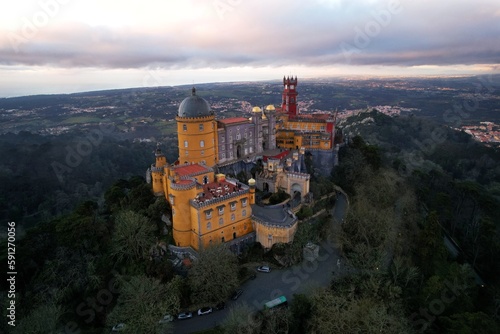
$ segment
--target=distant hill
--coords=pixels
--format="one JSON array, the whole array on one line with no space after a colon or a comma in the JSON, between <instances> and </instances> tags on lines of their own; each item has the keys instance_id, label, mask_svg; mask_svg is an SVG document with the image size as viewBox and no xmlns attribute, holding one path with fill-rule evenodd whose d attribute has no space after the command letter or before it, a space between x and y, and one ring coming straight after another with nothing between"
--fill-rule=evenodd
<instances>
[{"instance_id":1,"label":"distant hill","mask_svg":"<svg viewBox=\"0 0 500 334\"><path fill-rule=\"evenodd\" d=\"M190 85L171 87L138 88L98 91L72 94L40 95L0 99L0 133L27 131L41 134L66 132L75 127L82 129L91 128L101 122L114 122L121 131L115 134L127 138L168 135L175 131L173 124L169 123L174 117L180 102L190 94ZM476 124L481 121L490 121L500 123L500 75L479 77L432 78L340 79L298 79L299 107L303 113L325 111L365 109L372 106L385 105L415 109L414 114L422 117L431 118L442 123L449 122L451 111L462 110L465 117L461 117L464 124ZM263 82L215 83L197 85L199 95L207 99L219 118L240 115L250 115L251 107L257 105L261 106L269 104L279 105L281 101L282 84L280 80Z\"/></svg>"}]
</instances>

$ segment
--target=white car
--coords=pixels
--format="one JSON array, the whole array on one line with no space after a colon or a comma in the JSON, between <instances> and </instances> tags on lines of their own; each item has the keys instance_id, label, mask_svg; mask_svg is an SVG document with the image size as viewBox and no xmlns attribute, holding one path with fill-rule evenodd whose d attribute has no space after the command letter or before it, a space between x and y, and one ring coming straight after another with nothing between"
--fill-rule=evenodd
<instances>
[{"instance_id":1,"label":"white car","mask_svg":"<svg viewBox=\"0 0 500 334\"><path fill-rule=\"evenodd\" d=\"M190 312L185 312L178 314L177 318L178 320L182 320L192 318L192 313Z\"/></svg>"},{"instance_id":2,"label":"white car","mask_svg":"<svg viewBox=\"0 0 500 334\"><path fill-rule=\"evenodd\" d=\"M268 273L272 270L271 269L269 266L259 266L258 268L257 266L257 271L261 272Z\"/></svg>"},{"instance_id":3,"label":"white car","mask_svg":"<svg viewBox=\"0 0 500 334\"><path fill-rule=\"evenodd\" d=\"M112 332L119 332L125 329L126 325L124 323L120 323L116 325L112 328Z\"/></svg>"},{"instance_id":4,"label":"white car","mask_svg":"<svg viewBox=\"0 0 500 334\"><path fill-rule=\"evenodd\" d=\"M211 311L213 311L211 307L203 307L199 309L197 313L199 316L209 314L213 312Z\"/></svg>"},{"instance_id":5,"label":"white car","mask_svg":"<svg viewBox=\"0 0 500 334\"><path fill-rule=\"evenodd\" d=\"M164 316L159 322L159 324L161 324L174 321L174 317L172 315L168 314Z\"/></svg>"}]
</instances>

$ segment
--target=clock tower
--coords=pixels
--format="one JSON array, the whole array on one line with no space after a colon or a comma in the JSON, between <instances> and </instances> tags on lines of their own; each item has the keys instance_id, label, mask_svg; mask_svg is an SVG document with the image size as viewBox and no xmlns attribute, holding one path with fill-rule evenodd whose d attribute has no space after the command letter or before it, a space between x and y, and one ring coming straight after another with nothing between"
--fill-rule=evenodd
<instances>
[{"instance_id":1,"label":"clock tower","mask_svg":"<svg viewBox=\"0 0 500 334\"><path fill-rule=\"evenodd\" d=\"M293 78L287 77L287 78L283 77L283 82L284 88L282 96L282 110L288 114L289 118L294 118L298 116L297 101L297 96L298 94L296 90L297 82L297 77Z\"/></svg>"}]
</instances>

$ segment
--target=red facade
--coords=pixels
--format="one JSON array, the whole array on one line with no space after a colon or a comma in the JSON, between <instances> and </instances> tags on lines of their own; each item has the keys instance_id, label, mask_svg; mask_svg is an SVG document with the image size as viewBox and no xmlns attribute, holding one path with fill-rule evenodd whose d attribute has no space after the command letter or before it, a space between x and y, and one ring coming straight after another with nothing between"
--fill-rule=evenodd
<instances>
[{"instance_id":1,"label":"red facade","mask_svg":"<svg viewBox=\"0 0 500 334\"><path fill-rule=\"evenodd\" d=\"M297 96L298 94L296 90L297 84L297 77L293 78L285 77L284 76L283 81L284 88L282 96L282 111L287 113L290 119L298 116L297 101Z\"/></svg>"}]
</instances>

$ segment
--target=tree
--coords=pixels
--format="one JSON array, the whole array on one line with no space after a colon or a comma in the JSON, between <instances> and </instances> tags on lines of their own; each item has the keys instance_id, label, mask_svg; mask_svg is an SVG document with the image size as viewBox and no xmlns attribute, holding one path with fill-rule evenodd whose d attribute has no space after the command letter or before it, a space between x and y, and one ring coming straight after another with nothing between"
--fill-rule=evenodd
<instances>
[{"instance_id":1,"label":"tree","mask_svg":"<svg viewBox=\"0 0 500 334\"><path fill-rule=\"evenodd\" d=\"M384 300L378 300L367 297L354 298L343 295L338 295L329 290L324 289L319 291L312 296L312 305L311 332L318 333L391 333L397 334L413 332L407 318L403 314L401 306L391 308L384 304Z\"/></svg>"},{"instance_id":2,"label":"tree","mask_svg":"<svg viewBox=\"0 0 500 334\"><path fill-rule=\"evenodd\" d=\"M443 332L452 333L477 333L492 334L500 332L500 328L496 322L490 317L486 314L482 312L477 312L473 313L467 312L454 314L449 317L441 317L439 321L443 328Z\"/></svg>"},{"instance_id":3,"label":"tree","mask_svg":"<svg viewBox=\"0 0 500 334\"><path fill-rule=\"evenodd\" d=\"M111 255L119 263L123 263L131 261L138 263L144 260L148 257L150 247L154 242L154 233L155 227L149 222L147 218L131 211L123 211L118 213L115 219L115 229L112 238Z\"/></svg>"},{"instance_id":4,"label":"tree","mask_svg":"<svg viewBox=\"0 0 500 334\"><path fill-rule=\"evenodd\" d=\"M224 321L222 327L225 333L252 334L256 334L260 333L260 328L262 324L262 315L258 313L253 312L249 306L245 304L241 305L242 304L230 309L228 315Z\"/></svg>"},{"instance_id":5,"label":"tree","mask_svg":"<svg viewBox=\"0 0 500 334\"><path fill-rule=\"evenodd\" d=\"M261 329L261 334L288 334L290 330L290 311L286 308L277 308L264 313L263 323Z\"/></svg>"},{"instance_id":6,"label":"tree","mask_svg":"<svg viewBox=\"0 0 500 334\"><path fill-rule=\"evenodd\" d=\"M52 333L56 333L58 329L60 319L63 314L63 310L60 306L50 303L48 304L41 305L32 310L26 317L20 318L20 321L16 325L14 333L25 334Z\"/></svg>"},{"instance_id":7,"label":"tree","mask_svg":"<svg viewBox=\"0 0 500 334\"><path fill-rule=\"evenodd\" d=\"M299 334L308 332L308 322L310 319L312 312L312 305L310 299L306 295L302 294L294 294L289 308L291 313L290 322L290 334L295 334L293 333Z\"/></svg>"},{"instance_id":8,"label":"tree","mask_svg":"<svg viewBox=\"0 0 500 334\"><path fill-rule=\"evenodd\" d=\"M153 278L149 278L143 275L128 278L120 277L119 281L120 285L119 289L120 293L117 304L109 315L106 321L107 325L111 327L119 323L126 323L125 331L133 333L167 333L172 329L169 323L158 324L164 315L168 314L172 315L178 312L180 305L180 288L181 280L178 276L167 284L161 284L159 280Z\"/></svg>"},{"instance_id":9,"label":"tree","mask_svg":"<svg viewBox=\"0 0 500 334\"><path fill-rule=\"evenodd\" d=\"M194 263L188 274L189 283L191 290L192 300L196 303L217 303L226 300L228 296L232 293L239 284L238 277L238 268L236 255L231 252L225 244L217 244L207 247L199 252L199 257Z\"/></svg>"}]
</instances>

